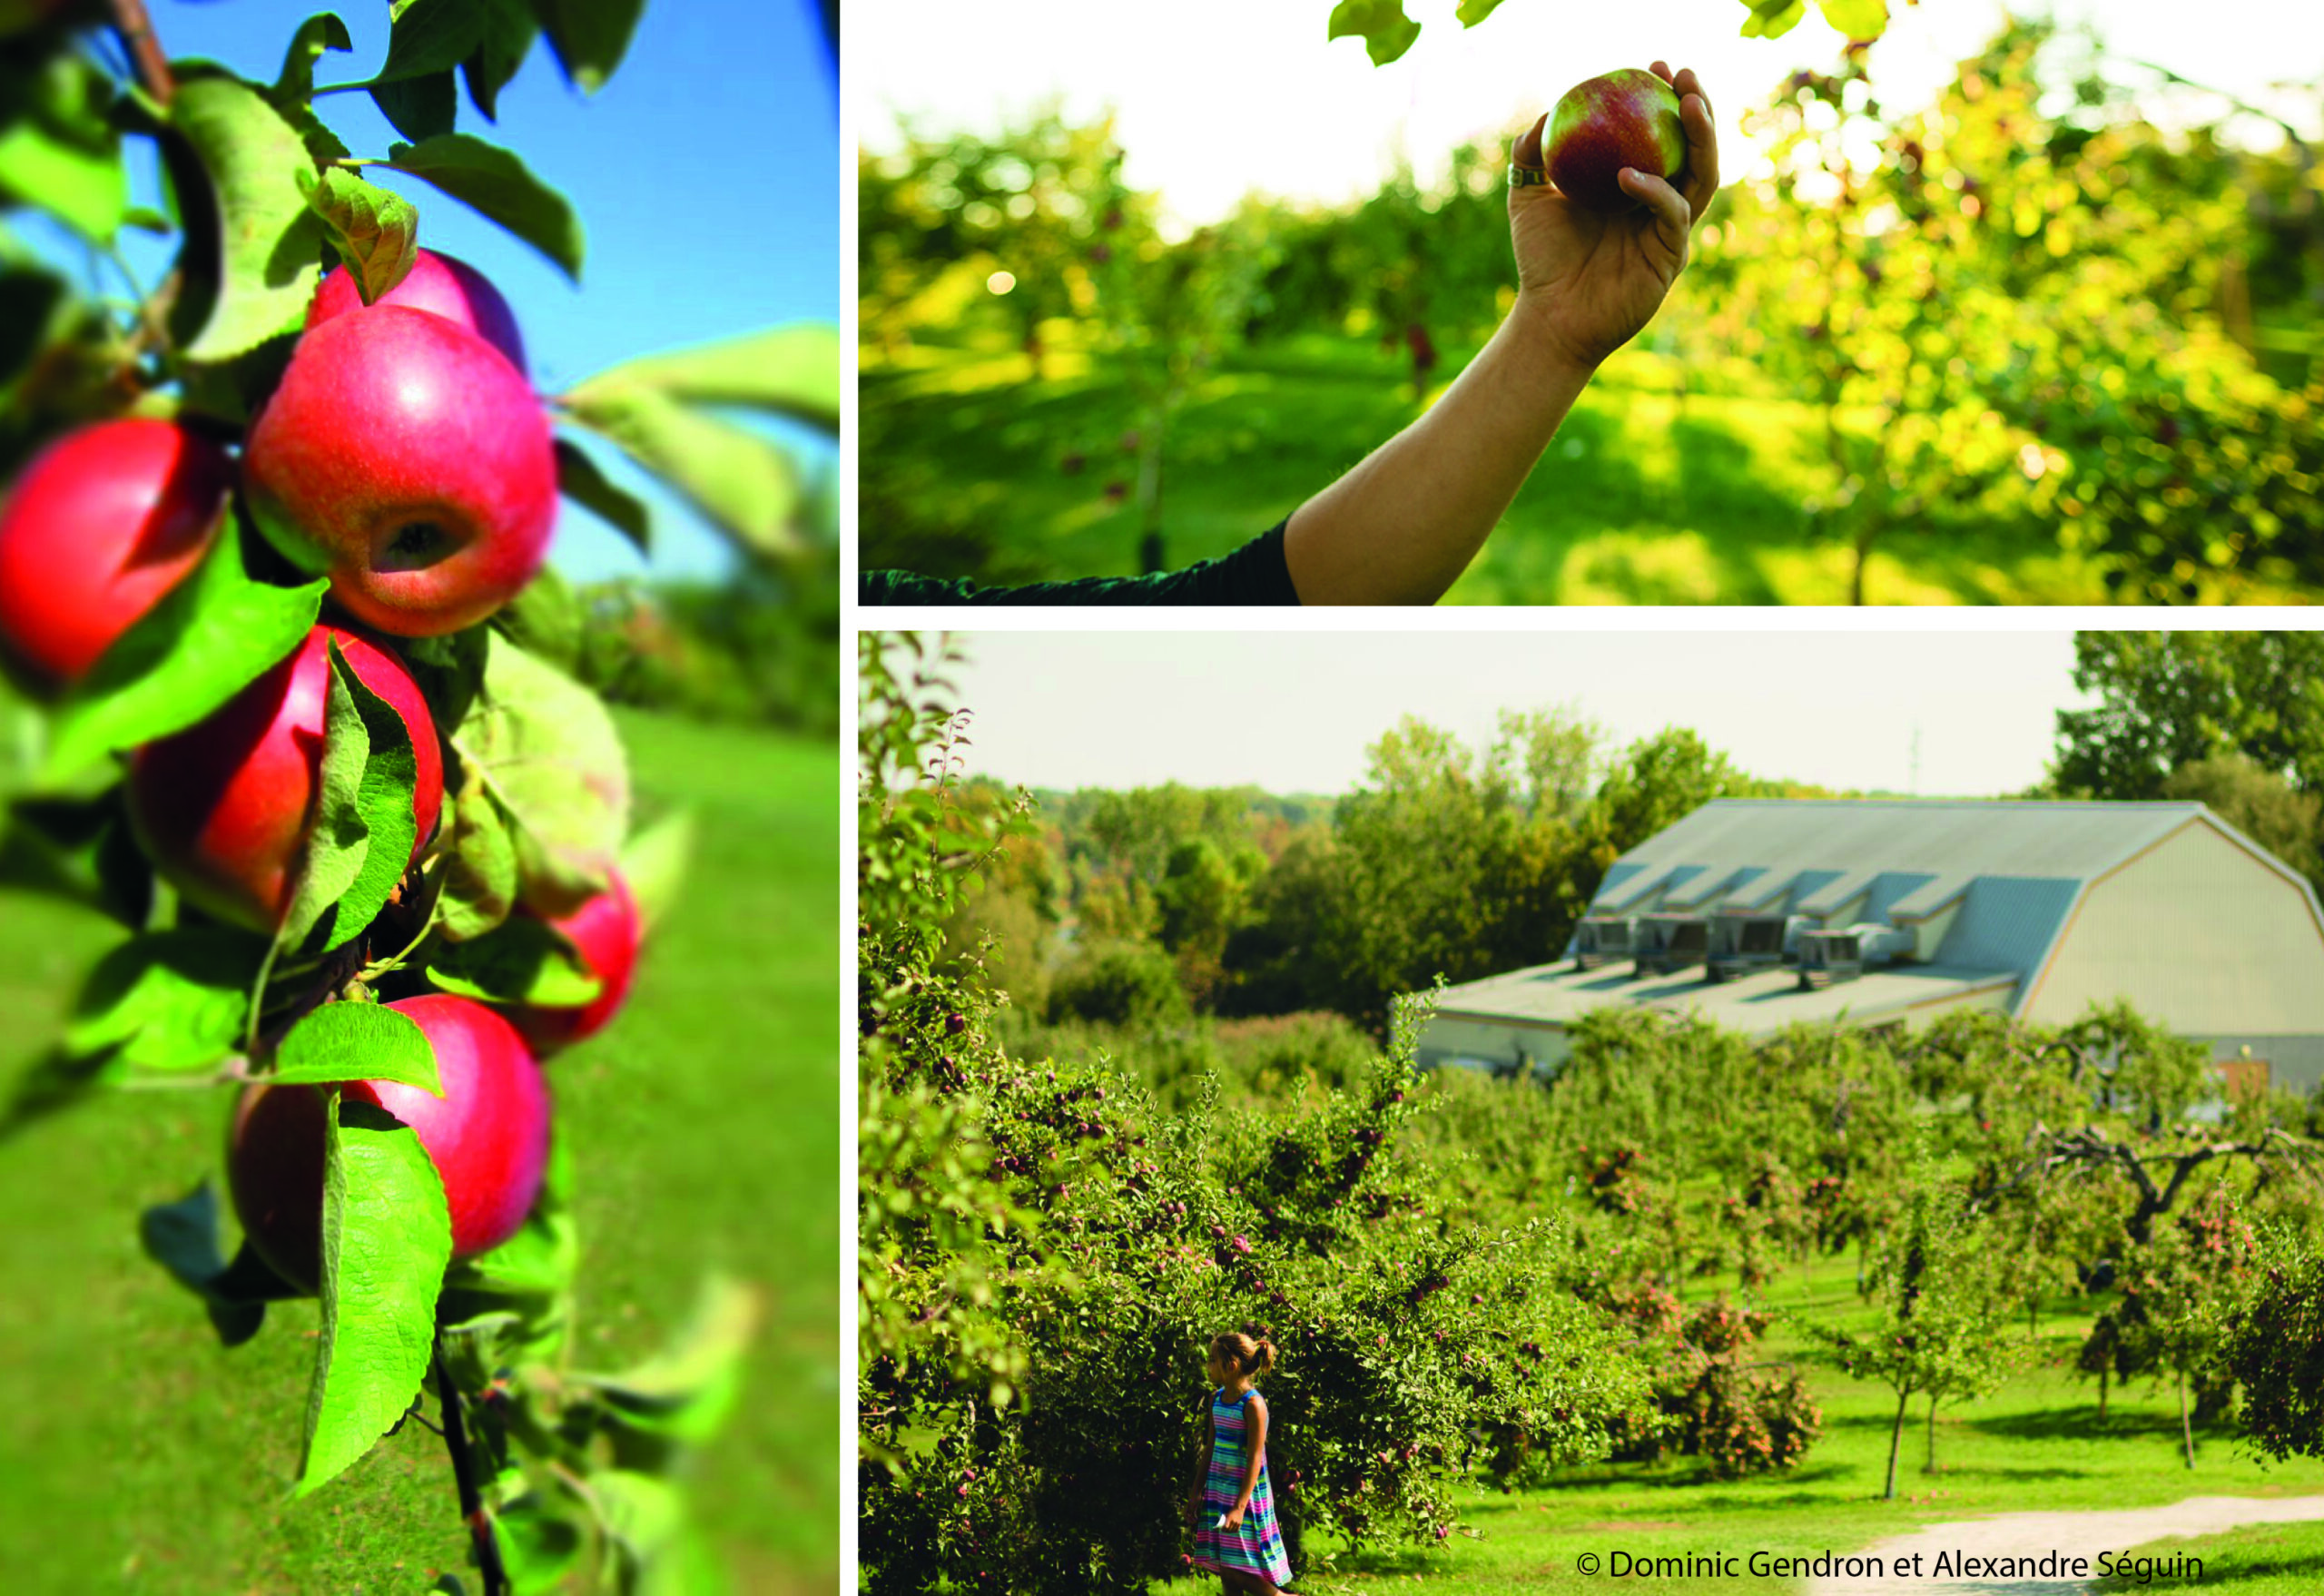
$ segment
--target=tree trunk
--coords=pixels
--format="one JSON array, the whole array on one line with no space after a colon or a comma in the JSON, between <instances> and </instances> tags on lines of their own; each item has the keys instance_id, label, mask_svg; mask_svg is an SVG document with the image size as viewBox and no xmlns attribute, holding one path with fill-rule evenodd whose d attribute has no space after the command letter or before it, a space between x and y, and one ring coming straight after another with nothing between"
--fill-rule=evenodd
<instances>
[{"instance_id":1,"label":"tree trunk","mask_svg":"<svg viewBox=\"0 0 2324 1596\"><path fill-rule=\"evenodd\" d=\"M1165 547L1161 525L1161 509L1165 417L1157 406L1142 433L1136 498L1140 525L1140 565L1142 574L1154 575L1167 569Z\"/></svg>"},{"instance_id":2,"label":"tree trunk","mask_svg":"<svg viewBox=\"0 0 2324 1596\"><path fill-rule=\"evenodd\" d=\"M1934 1473L1935 1468L1935 1422L1938 1403L1937 1394L1931 1392L1925 1425L1925 1473Z\"/></svg>"},{"instance_id":3,"label":"tree trunk","mask_svg":"<svg viewBox=\"0 0 2324 1596\"><path fill-rule=\"evenodd\" d=\"M2195 1465L2189 1406L2187 1374L2183 1367L2178 1370L2178 1386L2184 1452L2185 1466L2191 1471Z\"/></svg>"},{"instance_id":4,"label":"tree trunk","mask_svg":"<svg viewBox=\"0 0 2324 1596\"><path fill-rule=\"evenodd\" d=\"M2099 1369L2099 1396L2097 1416L2102 1423L2106 1418L2111 1365L2111 1358Z\"/></svg>"},{"instance_id":5,"label":"tree trunk","mask_svg":"<svg viewBox=\"0 0 2324 1596\"><path fill-rule=\"evenodd\" d=\"M1896 1495L1896 1483L1902 1431L1909 1398L1909 1392L1900 1393L1898 1406L1892 1426L1891 1445L1888 1459L1884 1500L1894 1501Z\"/></svg>"}]
</instances>

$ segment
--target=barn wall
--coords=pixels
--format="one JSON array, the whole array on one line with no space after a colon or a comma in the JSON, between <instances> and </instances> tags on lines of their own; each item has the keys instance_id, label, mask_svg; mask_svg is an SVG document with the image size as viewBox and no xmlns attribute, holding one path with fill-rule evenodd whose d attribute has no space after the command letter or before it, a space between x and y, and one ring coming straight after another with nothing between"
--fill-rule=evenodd
<instances>
[{"instance_id":1,"label":"barn wall","mask_svg":"<svg viewBox=\"0 0 2324 1596\"><path fill-rule=\"evenodd\" d=\"M2182 1034L2200 1037L2324 1037L2324 938L2299 888L2212 826L2198 820L2092 886L2070 920L2053 961L2029 997L2024 1017L2043 1023L2067 1023L2080 1017L2091 1003L2127 999L2149 1017Z\"/></svg>"}]
</instances>

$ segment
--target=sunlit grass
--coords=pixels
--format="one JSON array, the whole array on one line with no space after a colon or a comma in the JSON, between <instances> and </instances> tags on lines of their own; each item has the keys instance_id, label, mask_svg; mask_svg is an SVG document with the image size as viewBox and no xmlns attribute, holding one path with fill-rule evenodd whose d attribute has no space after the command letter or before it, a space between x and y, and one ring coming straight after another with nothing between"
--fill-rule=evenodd
<instances>
[{"instance_id":1,"label":"sunlit grass","mask_svg":"<svg viewBox=\"0 0 2324 1596\"><path fill-rule=\"evenodd\" d=\"M1820 411L1773 395L1679 393L1676 362L1639 350L1618 358L1586 393L1484 550L1448 596L1468 604L1843 604L1849 598L1854 547L1810 512L1828 484ZM901 565L934 575L1015 580L1126 575L1137 570L1133 401L1070 321L1043 328L1043 376L995 330L862 347L866 497L921 527L899 527L868 516L862 533L866 567ZM1275 524L1423 411L1404 354L1370 340L1309 335L1232 351L1197 383L1172 423L1162 498L1167 557L1173 566L1226 553ZM1867 562L1866 599L1875 604L2097 604L2109 597L2097 572L2027 527L1965 518L1886 532ZM2245 602L2299 602L2302 593L2253 583L2235 596ZM1440 392L1473 350L1449 350L1430 388Z\"/></svg>"}]
</instances>

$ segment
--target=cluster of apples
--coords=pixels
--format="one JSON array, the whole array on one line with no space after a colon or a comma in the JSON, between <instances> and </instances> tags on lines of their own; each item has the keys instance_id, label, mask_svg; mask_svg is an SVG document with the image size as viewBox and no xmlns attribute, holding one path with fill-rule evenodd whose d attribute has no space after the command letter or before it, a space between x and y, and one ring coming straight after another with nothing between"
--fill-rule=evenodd
<instances>
[{"instance_id":1,"label":"cluster of apples","mask_svg":"<svg viewBox=\"0 0 2324 1596\"><path fill-rule=\"evenodd\" d=\"M343 266L321 281L286 370L234 451L195 423L135 417L92 424L63 437L28 464L0 513L0 655L35 694L54 696L85 680L107 648L191 574L220 535L236 491L270 543L303 568L326 576L335 616L207 720L131 754L126 804L138 843L184 901L217 921L269 934L281 924L315 819L332 643L357 678L402 719L417 755L415 861L436 833L445 791L439 730L396 641L445 635L484 621L531 580L546 555L559 494L549 418L526 377L523 345L509 305L482 275L458 260L423 251L399 285L367 306ZM488 1250L512 1236L534 1204L547 1160L550 1109L536 1057L596 1032L625 999L641 934L637 907L619 878L556 926L601 986L586 1008L495 1008L458 996L425 995L389 1005L418 1023L436 1053L443 1097L389 1082L356 1083L344 1095L385 1108L414 1129L444 1179L458 1257ZM239 1103L230 1130L229 1170L241 1221L261 1256L295 1285L317 1281L323 1165L322 1100L313 1088L257 1085Z\"/></svg>"}]
</instances>

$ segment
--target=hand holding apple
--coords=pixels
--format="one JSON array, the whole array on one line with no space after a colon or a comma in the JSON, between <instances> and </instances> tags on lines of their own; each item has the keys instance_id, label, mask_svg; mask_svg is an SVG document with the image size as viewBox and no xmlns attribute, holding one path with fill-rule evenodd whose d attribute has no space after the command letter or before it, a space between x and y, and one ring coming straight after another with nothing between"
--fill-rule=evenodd
<instances>
[{"instance_id":1,"label":"hand holding apple","mask_svg":"<svg viewBox=\"0 0 2324 1596\"><path fill-rule=\"evenodd\" d=\"M1511 158L1520 169L1548 171L1558 186L1512 186L1511 225L1520 276L1519 313L1530 319L1540 341L1554 357L1588 373L1647 326L1688 261L1690 233L1719 187L1716 127L1697 74L1657 62L1651 73L1622 72L1579 86L1516 140ZM1672 161L1670 113L1683 144Z\"/></svg>"}]
</instances>

